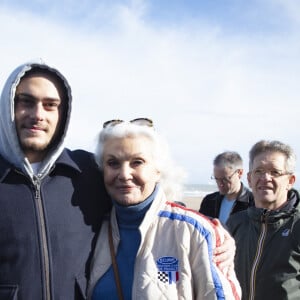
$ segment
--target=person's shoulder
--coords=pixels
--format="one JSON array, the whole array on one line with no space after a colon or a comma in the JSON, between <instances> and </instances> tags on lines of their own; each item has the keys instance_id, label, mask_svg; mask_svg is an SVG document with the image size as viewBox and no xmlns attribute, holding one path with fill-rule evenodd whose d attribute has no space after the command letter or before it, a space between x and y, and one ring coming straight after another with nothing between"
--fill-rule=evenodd
<instances>
[{"instance_id":1,"label":"person's shoulder","mask_svg":"<svg viewBox=\"0 0 300 300\"><path fill-rule=\"evenodd\" d=\"M93 153L83 149L77 149L73 150L66 148L65 147L65 151L67 151L70 155L75 156L82 156L89 157L93 156Z\"/></svg>"},{"instance_id":2,"label":"person's shoulder","mask_svg":"<svg viewBox=\"0 0 300 300\"><path fill-rule=\"evenodd\" d=\"M245 210L243 210L230 215L226 223L227 226L230 227L234 227L239 226L243 223L245 223L249 222L249 218L247 209Z\"/></svg>"},{"instance_id":3,"label":"person's shoulder","mask_svg":"<svg viewBox=\"0 0 300 300\"><path fill-rule=\"evenodd\" d=\"M189 236L189 240L190 240L192 244L196 244L202 241L208 241L211 239L207 236L213 237L211 241L215 242L216 236L223 239L223 231L215 224L211 218L204 215L192 209L185 207L179 205L173 202L166 202L166 205L163 209L163 214L161 210L159 216L163 216L162 222L166 222L169 220L173 221L169 223L172 226L168 226L169 230L176 230L176 232L180 232L180 235L185 237Z\"/></svg>"},{"instance_id":4,"label":"person's shoulder","mask_svg":"<svg viewBox=\"0 0 300 300\"><path fill-rule=\"evenodd\" d=\"M215 199L219 197L220 197L220 193L217 191L215 192L210 193L206 195L205 195L202 201L203 203L203 201L207 201Z\"/></svg>"},{"instance_id":5,"label":"person's shoulder","mask_svg":"<svg viewBox=\"0 0 300 300\"><path fill-rule=\"evenodd\" d=\"M217 200L221 198L221 196L219 192L212 192L214 193L210 193L205 196L204 197L201 202L199 211L205 214L209 213L208 212L207 210L211 210L214 206Z\"/></svg>"},{"instance_id":6,"label":"person's shoulder","mask_svg":"<svg viewBox=\"0 0 300 300\"><path fill-rule=\"evenodd\" d=\"M248 217L248 212L246 208L245 210L239 211L233 214L231 214L229 218L234 220L235 219L237 220L245 218L247 215Z\"/></svg>"},{"instance_id":7,"label":"person's shoulder","mask_svg":"<svg viewBox=\"0 0 300 300\"><path fill-rule=\"evenodd\" d=\"M215 207L218 202L221 201L222 197L219 192L212 192L214 193L207 194L202 200L200 205L199 212L203 213L204 215L208 215L214 217L216 217Z\"/></svg>"},{"instance_id":8,"label":"person's shoulder","mask_svg":"<svg viewBox=\"0 0 300 300\"><path fill-rule=\"evenodd\" d=\"M82 172L86 171L93 172L91 171L99 172L99 168L95 160L94 155L94 154L88 151L80 149L72 150L65 148L64 151L66 156L68 156L74 165L75 164Z\"/></svg>"},{"instance_id":9,"label":"person's shoulder","mask_svg":"<svg viewBox=\"0 0 300 300\"><path fill-rule=\"evenodd\" d=\"M71 150L66 148L65 150L72 159L77 162L89 162L94 163L96 164L93 153L90 152L82 149Z\"/></svg>"},{"instance_id":10,"label":"person's shoulder","mask_svg":"<svg viewBox=\"0 0 300 300\"><path fill-rule=\"evenodd\" d=\"M188 215L192 216L196 214L199 214L196 210L186 207L184 203L180 201L166 201L165 206L166 209L173 213L185 215L189 216Z\"/></svg>"},{"instance_id":11,"label":"person's shoulder","mask_svg":"<svg viewBox=\"0 0 300 300\"><path fill-rule=\"evenodd\" d=\"M182 215L181 219L186 221L192 223L200 221L202 223L211 223L211 218L193 209L179 205L176 203L175 203L171 205L171 209L174 213Z\"/></svg>"}]
</instances>

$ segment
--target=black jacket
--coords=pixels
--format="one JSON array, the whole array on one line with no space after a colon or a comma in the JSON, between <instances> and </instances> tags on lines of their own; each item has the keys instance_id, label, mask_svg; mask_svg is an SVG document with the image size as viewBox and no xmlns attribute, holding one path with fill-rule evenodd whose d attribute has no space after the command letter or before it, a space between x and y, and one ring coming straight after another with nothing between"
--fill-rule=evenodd
<instances>
[{"instance_id":1,"label":"black jacket","mask_svg":"<svg viewBox=\"0 0 300 300\"><path fill-rule=\"evenodd\" d=\"M47 299L64 300L83 299L86 289L87 275L89 271L89 260L92 254L95 234L99 229L103 215L110 209L110 203L104 191L103 179L90 153L80 150L74 151L64 150L53 166L49 174L40 181L34 183L22 172L16 169L0 156L0 300L40 300Z\"/></svg>"},{"instance_id":2,"label":"black jacket","mask_svg":"<svg viewBox=\"0 0 300 300\"><path fill-rule=\"evenodd\" d=\"M102 217L110 208L110 202L105 194L102 176L97 167L92 154L82 150L72 151L63 148L69 122L72 104L72 95L70 87L63 75L57 70L41 62L29 62L18 67L11 73L4 86L0 100L0 242L0 300L66 300L83 299L86 291L86 283L89 270L89 260L92 254L95 233L99 230ZM40 163L36 174L19 143L14 116L15 97L16 87L26 72L35 68L51 73L62 84L60 88L64 91L62 116L59 125L60 129L48 149L47 154Z\"/></svg>"},{"instance_id":3,"label":"black jacket","mask_svg":"<svg viewBox=\"0 0 300 300\"><path fill-rule=\"evenodd\" d=\"M224 197L224 195L222 195L218 192L214 192L205 196L202 201L200 207L199 212L205 215L209 216L213 218L218 218L219 216L221 204ZM245 187L242 182L240 191L238 196L232 208L231 214L247 209L249 206L253 206L254 204L252 192L246 187Z\"/></svg>"},{"instance_id":4,"label":"black jacket","mask_svg":"<svg viewBox=\"0 0 300 300\"><path fill-rule=\"evenodd\" d=\"M227 224L229 230L236 242L235 268L237 276L242 288L242 300L252 299L259 300L296 300L300 299L300 226L299 195L297 191L293 190L288 193L288 202L282 209L273 211L255 207L251 207L246 210L233 215L228 219Z\"/></svg>"}]
</instances>

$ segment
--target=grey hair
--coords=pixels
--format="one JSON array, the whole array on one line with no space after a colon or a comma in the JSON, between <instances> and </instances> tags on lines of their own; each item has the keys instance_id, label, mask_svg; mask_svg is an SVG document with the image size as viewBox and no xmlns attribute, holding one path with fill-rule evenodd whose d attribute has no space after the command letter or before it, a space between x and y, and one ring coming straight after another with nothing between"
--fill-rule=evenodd
<instances>
[{"instance_id":1,"label":"grey hair","mask_svg":"<svg viewBox=\"0 0 300 300\"><path fill-rule=\"evenodd\" d=\"M160 184L166 195L168 201L182 200L183 190L183 184L185 177L185 173L182 168L176 165L175 164L171 157L168 145L161 135L160 135L151 127L138 125L128 122L123 122L112 126L108 126L102 129L99 134L95 154L95 159L101 171L103 171L103 155L104 145L107 140L114 138L138 137L142 136L147 138L152 142L153 148L153 156L156 169L160 172Z\"/></svg>"},{"instance_id":2,"label":"grey hair","mask_svg":"<svg viewBox=\"0 0 300 300\"><path fill-rule=\"evenodd\" d=\"M286 159L285 168L286 168L286 172L293 174L295 172L296 160L296 156L294 150L288 145L276 140L270 141L264 140L262 140L254 144L249 153L249 170L251 171L253 167L253 164L255 157L262 153L269 152L278 152L284 155Z\"/></svg>"},{"instance_id":3,"label":"grey hair","mask_svg":"<svg viewBox=\"0 0 300 300\"><path fill-rule=\"evenodd\" d=\"M215 158L213 162L214 166L226 168L235 169L242 169L243 167L243 161L241 157L237 152L231 151L225 151L225 152L218 154Z\"/></svg>"}]
</instances>

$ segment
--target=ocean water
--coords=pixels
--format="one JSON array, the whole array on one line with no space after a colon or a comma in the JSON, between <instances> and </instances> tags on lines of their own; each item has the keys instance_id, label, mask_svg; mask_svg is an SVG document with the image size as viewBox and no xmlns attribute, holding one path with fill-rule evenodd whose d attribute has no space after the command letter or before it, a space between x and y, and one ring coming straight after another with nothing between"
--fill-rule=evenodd
<instances>
[{"instance_id":1,"label":"ocean water","mask_svg":"<svg viewBox=\"0 0 300 300\"><path fill-rule=\"evenodd\" d=\"M218 190L216 185L212 184L186 184L184 187L184 196L187 197L204 197L206 194L214 192Z\"/></svg>"}]
</instances>

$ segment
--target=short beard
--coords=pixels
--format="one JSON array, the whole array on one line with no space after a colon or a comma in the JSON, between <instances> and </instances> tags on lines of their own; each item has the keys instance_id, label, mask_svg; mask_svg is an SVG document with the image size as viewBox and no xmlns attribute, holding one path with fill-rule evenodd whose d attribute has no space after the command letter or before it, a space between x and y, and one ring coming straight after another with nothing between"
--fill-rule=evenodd
<instances>
[{"instance_id":1,"label":"short beard","mask_svg":"<svg viewBox=\"0 0 300 300\"><path fill-rule=\"evenodd\" d=\"M35 157L39 160L37 161L42 161L45 157L49 151L51 143L45 144L40 145L35 143L27 142L28 143L23 143L21 146L21 148L25 156L32 162L30 158Z\"/></svg>"}]
</instances>

